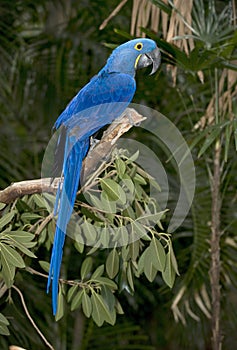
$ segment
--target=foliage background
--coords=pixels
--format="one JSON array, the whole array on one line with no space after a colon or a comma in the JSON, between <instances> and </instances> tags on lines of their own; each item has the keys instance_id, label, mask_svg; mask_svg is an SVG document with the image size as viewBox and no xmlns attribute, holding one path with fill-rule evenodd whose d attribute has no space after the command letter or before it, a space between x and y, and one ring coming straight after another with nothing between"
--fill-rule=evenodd
<instances>
[{"instance_id":1,"label":"foliage background","mask_svg":"<svg viewBox=\"0 0 237 350\"><path fill-rule=\"evenodd\" d=\"M96 1L92 0L76 1L12 1L2 0L0 4L0 134L0 188L4 188L12 182L40 177L42 158L49 139L54 121L72 97L103 65L111 50L103 44L119 44L132 35L139 36L145 33L156 40L163 53L162 67L155 79L142 72L138 72L137 80L138 84L134 102L147 105L162 112L178 127L191 147L195 163L197 178L196 196L190 214L182 227L173 236L174 249L177 257L180 273L172 290L165 286L158 276L152 284L143 277L135 281L135 288L138 292L132 296L124 291L119 300L127 314L118 317L117 325L99 328L90 320L85 319L80 310L68 311L57 324L52 317L50 297L45 294L45 278L27 272L20 266L14 284L22 293L32 316L46 338L58 349L73 349L108 348L108 340L119 334L132 345L145 349L209 349L211 342L211 287L209 275L211 261L210 250L211 232L215 223L213 219L213 187L217 191L220 205L218 209L220 223L217 228L220 234L221 258L220 284L221 288L221 326L223 334L223 348L232 349L237 340L235 331L237 322L236 305L236 231L237 227L236 210L236 143L236 12L235 1L196 0L185 2L188 6L182 6L182 1L128 1L118 14L100 31L99 26L117 5L117 1ZM2 336L0 340L1 348L6 349L13 343L26 348L44 349L45 345L35 331L25 314L17 289L6 290L3 282L1 290L1 313L8 318L10 336ZM65 258L63 270L79 268L85 256L72 252L69 243L65 250ZM49 262L50 239L38 238L36 257ZM219 185L213 181L214 164L219 156ZM17 215L27 212L24 202L17 204ZM113 349L129 347L118 340ZM172 3L179 9L172 17ZM104 259L99 253L96 257L98 265ZM130 137L142 137L133 130ZM39 269L37 262L31 262L31 267ZM152 139L148 139L149 146L155 148ZM162 152L158 150L159 157L166 159ZM218 157L217 148L221 144L221 150ZM28 246L33 249L29 235ZM38 203L26 202L30 207ZM27 222L32 225L35 218ZM41 211L39 215L47 215Z\"/></svg>"}]
</instances>

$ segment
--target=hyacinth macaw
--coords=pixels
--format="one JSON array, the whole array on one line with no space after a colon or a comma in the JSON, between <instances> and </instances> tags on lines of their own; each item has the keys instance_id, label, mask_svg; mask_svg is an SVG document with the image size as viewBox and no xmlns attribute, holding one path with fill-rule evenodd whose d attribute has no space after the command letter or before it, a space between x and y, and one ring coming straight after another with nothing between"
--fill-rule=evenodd
<instances>
[{"instance_id":1,"label":"hyacinth macaw","mask_svg":"<svg viewBox=\"0 0 237 350\"><path fill-rule=\"evenodd\" d=\"M60 129L60 134L56 148L55 155L62 153L61 160L62 176L63 181L58 188L55 206L55 212L58 216L56 225L56 229L52 251L47 288L48 293L52 279L52 299L53 315L57 313L58 281L59 277L66 231L72 212L78 188L82 163L88 151L90 144L90 137L97 131L107 124L110 124L113 120L121 115L133 98L136 89L135 74L136 70L153 64L151 74L155 73L160 64L160 52L153 40L143 38L139 38L127 42L121 45L114 50L108 59L106 64L95 77L92 78L88 84L84 86L72 100L58 118L55 124L55 129Z\"/></svg>"}]
</instances>

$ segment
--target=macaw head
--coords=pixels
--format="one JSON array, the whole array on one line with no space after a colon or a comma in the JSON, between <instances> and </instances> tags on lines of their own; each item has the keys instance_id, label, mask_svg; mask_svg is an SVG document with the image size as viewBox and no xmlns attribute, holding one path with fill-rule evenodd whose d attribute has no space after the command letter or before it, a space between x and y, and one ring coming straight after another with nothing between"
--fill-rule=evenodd
<instances>
[{"instance_id":1,"label":"macaw head","mask_svg":"<svg viewBox=\"0 0 237 350\"><path fill-rule=\"evenodd\" d=\"M161 57L160 51L153 40L145 38L139 38L127 42L119 46L114 50L109 58L105 67L106 71L110 72L110 73L114 72L125 73L134 76L137 69L140 69L152 65L152 70L150 74L155 73L160 65Z\"/></svg>"}]
</instances>

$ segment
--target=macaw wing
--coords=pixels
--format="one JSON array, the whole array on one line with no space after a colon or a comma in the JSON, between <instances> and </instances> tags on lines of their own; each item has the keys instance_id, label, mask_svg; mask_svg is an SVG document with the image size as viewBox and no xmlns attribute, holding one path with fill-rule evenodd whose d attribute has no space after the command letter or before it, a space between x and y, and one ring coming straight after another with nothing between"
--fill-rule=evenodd
<instances>
[{"instance_id":1,"label":"macaw wing","mask_svg":"<svg viewBox=\"0 0 237 350\"><path fill-rule=\"evenodd\" d=\"M60 127L61 131L60 132L55 151L55 156L52 177L60 176L62 170L63 164L65 146L66 138L72 136L73 136L74 143L79 140L83 140L91 136L97 131L107 124L109 124L120 115L125 110L132 99L136 88L135 81L130 75L118 73L111 73L106 76L101 77L97 76L92 79L73 99L59 117L55 124L56 129Z\"/></svg>"},{"instance_id":2,"label":"macaw wing","mask_svg":"<svg viewBox=\"0 0 237 350\"><path fill-rule=\"evenodd\" d=\"M134 78L129 75L121 73L112 73L96 76L82 89L79 92L71 101L66 108L58 118L55 124L56 129L60 127L63 124L70 128L70 119L76 115L78 115L77 122L78 120L78 126L81 126L83 119L93 127L93 115L89 117L89 122L88 119L88 115L79 114L80 112L91 108L99 105L112 103L119 102L123 102L129 104L133 97L135 92L136 86ZM107 123L109 123L118 116L115 111Z\"/></svg>"}]
</instances>

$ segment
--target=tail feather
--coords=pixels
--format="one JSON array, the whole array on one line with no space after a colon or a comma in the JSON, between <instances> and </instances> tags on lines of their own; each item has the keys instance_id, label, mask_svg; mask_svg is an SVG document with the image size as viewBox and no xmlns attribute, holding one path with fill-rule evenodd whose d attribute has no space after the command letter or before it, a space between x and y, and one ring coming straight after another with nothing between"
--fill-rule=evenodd
<instances>
[{"instance_id":1,"label":"tail feather","mask_svg":"<svg viewBox=\"0 0 237 350\"><path fill-rule=\"evenodd\" d=\"M64 163L64 180L62 188L59 188L59 193L57 195L58 200L56 201L55 205L59 207L58 212L58 216L51 258L47 287L47 292L48 294L52 278L52 300L53 314L55 315L57 311L58 287L58 279L59 279L61 263L66 231L68 223L72 214L80 177L81 168L83 159L85 156L89 147L89 140L82 140L84 141L79 141L73 146L68 155L65 149L65 153L68 157ZM54 211L58 211L56 207Z\"/></svg>"}]
</instances>

